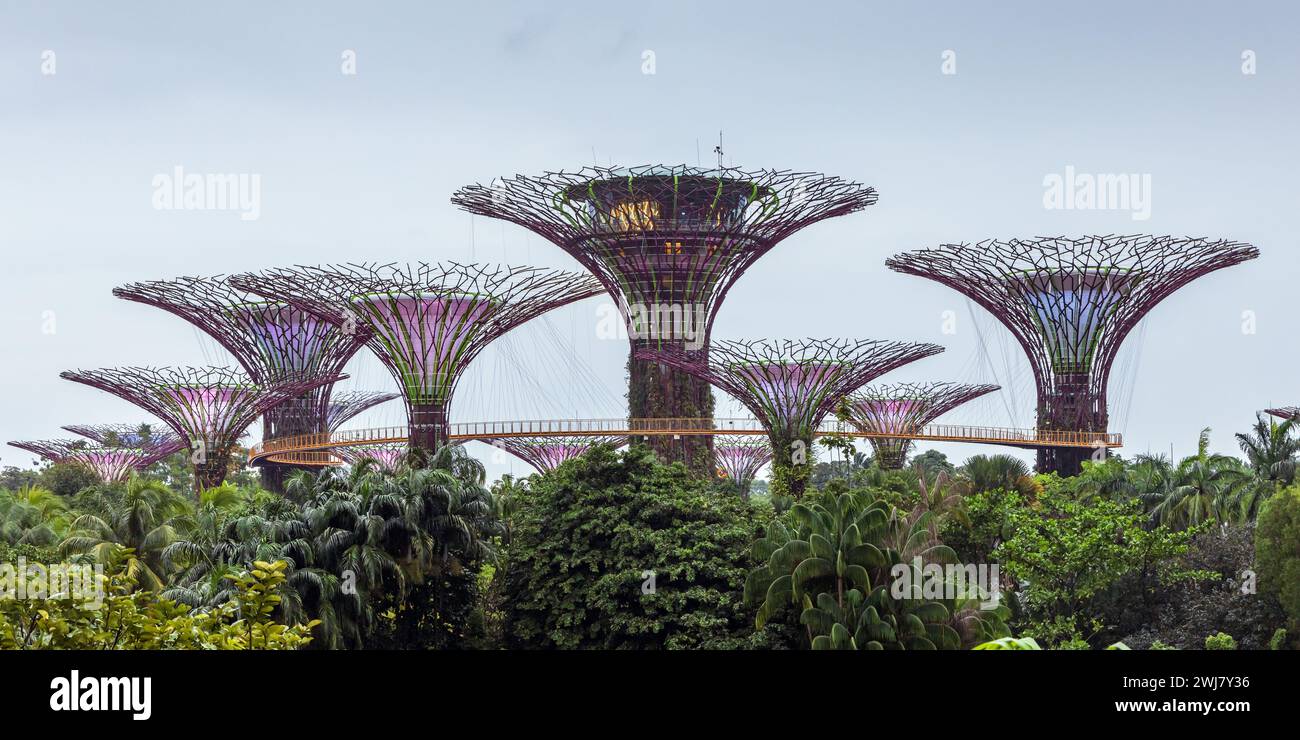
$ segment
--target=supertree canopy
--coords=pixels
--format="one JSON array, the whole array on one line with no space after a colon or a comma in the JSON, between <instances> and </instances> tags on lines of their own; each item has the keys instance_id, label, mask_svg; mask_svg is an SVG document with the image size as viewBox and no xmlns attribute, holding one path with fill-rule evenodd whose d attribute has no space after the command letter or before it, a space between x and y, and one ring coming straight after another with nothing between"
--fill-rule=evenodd
<instances>
[{"instance_id":1,"label":"supertree canopy","mask_svg":"<svg viewBox=\"0 0 1300 740\"><path fill-rule=\"evenodd\" d=\"M114 296L163 309L184 319L214 338L235 357L255 384L259 385L321 375L338 374L367 339L362 331L344 331L288 303L271 301L233 286L227 275L210 277L182 277L171 280L132 283L113 289ZM332 387L320 386L266 410L263 420L263 439L326 431ZM264 473L270 488L279 490L283 476L292 466L266 463Z\"/></svg>"},{"instance_id":2,"label":"supertree canopy","mask_svg":"<svg viewBox=\"0 0 1300 740\"><path fill-rule=\"evenodd\" d=\"M1287 407L1271 408L1266 410L1266 414L1285 419L1300 420L1300 407L1291 406Z\"/></svg>"},{"instance_id":3,"label":"supertree canopy","mask_svg":"<svg viewBox=\"0 0 1300 740\"><path fill-rule=\"evenodd\" d=\"M76 440L63 440L9 442L11 446L26 450L53 462L71 462L80 464L90 469L104 482L119 482L128 478L133 471L141 470L176 451L181 446L176 441L169 445L148 447L112 446L91 443L84 439Z\"/></svg>"},{"instance_id":4,"label":"supertree canopy","mask_svg":"<svg viewBox=\"0 0 1300 740\"><path fill-rule=\"evenodd\" d=\"M331 432L337 431L345 423L361 413L369 409L386 402L401 397L400 393L390 392L346 391L348 392L332 392L326 414L326 429Z\"/></svg>"},{"instance_id":5,"label":"supertree canopy","mask_svg":"<svg viewBox=\"0 0 1300 740\"><path fill-rule=\"evenodd\" d=\"M452 196L453 203L474 214L503 219L525 227L561 247L595 275L618 302L632 343L629 365L629 410L631 418L706 418L712 415L713 403L709 383L638 357L638 350L665 348L706 349L717 310L734 281L754 262L784 238L817 221L858 211L877 202L875 189L821 174L782 171L650 165L631 168L598 167L509 179L465 187ZM697 436L680 443L658 436L651 445L665 461L679 460L702 473L712 472L711 436Z\"/></svg>"},{"instance_id":6,"label":"supertree canopy","mask_svg":"<svg viewBox=\"0 0 1300 740\"><path fill-rule=\"evenodd\" d=\"M942 382L885 384L866 387L849 397L845 403L849 421L863 433L880 433L896 435L905 435L917 432L928 423L963 403L999 389L997 385L973 385ZM878 467L885 469L897 469L902 467L912 441L904 437L873 437L868 439L873 448Z\"/></svg>"},{"instance_id":7,"label":"supertree canopy","mask_svg":"<svg viewBox=\"0 0 1300 740\"><path fill-rule=\"evenodd\" d=\"M150 454L160 452L159 460L186 446L179 436L169 429L163 428L159 429L147 423L135 424L120 423L116 424L81 425L65 425L63 429L91 440L106 447L137 449Z\"/></svg>"},{"instance_id":8,"label":"supertree canopy","mask_svg":"<svg viewBox=\"0 0 1300 740\"><path fill-rule=\"evenodd\" d=\"M516 437L502 437L484 441L505 450L527 462L541 474L554 469L567 460L583 455L597 445L606 445L617 448L629 443L626 437L607 435L590 436Z\"/></svg>"},{"instance_id":9,"label":"supertree canopy","mask_svg":"<svg viewBox=\"0 0 1300 740\"><path fill-rule=\"evenodd\" d=\"M752 482L759 469L773 460L772 446L767 440L728 436L721 436L714 441L715 456L721 476L735 484L743 497L747 500Z\"/></svg>"},{"instance_id":10,"label":"supertree canopy","mask_svg":"<svg viewBox=\"0 0 1300 740\"><path fill-rule=\"evenodd\" d=\"M331 453L345 462L354 466L359 464L364 460L373 460L378 468L386 472L395 472L402 461L408 455L409 445L403 441L394 443L382 443L351 447L347 446L332 448Z\"/></svg>"},{"instance_id":11,"label":"supertree canopy","mask_svg":"<svg viewBox=\"0 0 1300 740\"><path fill-rule=\"evenodd\" d=\"M811 339L772 341L715 341L707 355L672 347L638 352L644 358L662 362L720 387L747 407L766 428L773 451L773 492L801 496L809 473L813 437L823 419L852 391L879 376L905 364L943 351L942 347L932 344L868 340Z\"/></svg>"},{"instance_id":12,"label":"supertree canopy","mask_svg":"<svg viewBox=\"0 0 1300 740\"><path fill-rule=\"evenodd\" d=\"M1034 239L953 244L897 255L886 262L892 270L932 279L965 294L999 319L1017 339L1028 356L1038 386L1037 421L1039 429L1105 433L1108 421L1106 393L1110 370L1119 347L1131 329L1161 300L1199 276L1258 257L1257 248L1234 241L1184 237L1134 235L1128 236L1043 237ZM1038 450L1039 472L1077 473L1090 452L1087 448L1059 447Z\"/></svg>"},{"instance_id":13,"label":"supertree canopy","mask_svg":"<svg viewBox=\"0 0 1300 740\"><path fill-rule=\"evenodd\" d=\"M448 410L456 383L467 365L494 339L548 310L604 292L598 281L587 275L539 268L421 263L412 265L351 264L322 267L297 267L237 276L231 281L242 289L291 304L338 327L362 331L368 338L368 345L398 380L408 407L410 443L414 447L432 451L446 442Z\"/></svg>"},{"instance_id":14,"label":"supertree canopy","mask_svg":"<svg viewBox=\"0 0 1300 740\"><path fill-rule=\"evenodd\" d=\"M163 421L183 439L191 454L197 492L218 485L225 479L233 449L249 425L268 409L343 378L339 375L298 376L292 379L257 385L246 375L232 368L218 367L176 368L124 367L119 368L63 372L61 377L109 392L141 407Z\"/></svg>"}]
</instances>

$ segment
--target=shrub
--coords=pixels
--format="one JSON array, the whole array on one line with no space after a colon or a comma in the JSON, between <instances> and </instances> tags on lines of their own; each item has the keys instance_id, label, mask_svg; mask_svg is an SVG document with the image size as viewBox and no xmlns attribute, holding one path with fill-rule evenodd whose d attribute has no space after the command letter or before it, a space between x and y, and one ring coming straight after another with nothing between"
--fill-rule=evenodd
<instances>
[{"instance_id":1,"label":"shrub","mask_svg":"<svg viewBox=\"0 0 1300 740\"><path fill-rule=\"evenodd\" d=\"M1288 618L1292 629L1300 627L1300 483L1282 490L1265 502L1258 517L1255 541L1255 556L1258 573L1260 593L1277 598Z\"/></svg>"},{"instance_id":2,"label":"shrub","mask_svg":"<svg viewBox=\"0 0 1300 740\"><path fill-rule=\"evenodd\" d=\"M1233 637L1225 633L1220 633L1206 637L1205 642L1205 650L1237 650L1237 643Z\"/></svg>"}]
</instances>

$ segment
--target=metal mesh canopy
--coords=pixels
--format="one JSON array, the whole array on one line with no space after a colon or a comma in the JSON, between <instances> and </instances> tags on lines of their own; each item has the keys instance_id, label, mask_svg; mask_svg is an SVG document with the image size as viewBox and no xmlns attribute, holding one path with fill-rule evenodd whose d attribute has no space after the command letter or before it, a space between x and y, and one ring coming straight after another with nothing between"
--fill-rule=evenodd
<instances>
[{"instance_id":1,"label":"metal mesh canopy","mask_svg":"<svg viewBox=\"0 0 1300 740\"><path fill-rule=\"evenodd\" d=\"M91 440L106 447L138 449L148 453L160 452L160 459L184 447L184 443L178 435L168 429L156 429L150 424L121 424L83 425L65 425L63 429Z\"/></svg>"},{"instance_id":2,"label":"metal mesh canopy","mask_svg":"<svg viewBox=\"0 0 1300 740\"><path fill-rule=\"evenodd\" d=\"M747 495L752 481L760 468L772 461L773 455L771 446L766 440L723 437L714 440L714 451L721 476L735 483L741 490L743 495Z\"/></svg>"},{"instance_id":3,"label":"metal mesh canopy","mask_svg":"<svg viewBox=\"0 0 1300 740\"><path fill-rule=\"evenodd\" d=\"M894 434L913 434L941 415L970 400L999 389L997 385L973 385L942 382L885 384L865 387L848 398L846 403L850 422L860 430L867 433L876 432ZM886 438L870 438L879 468L896 469L901 467L912 442L908 439Z\"/></svg>"},{"instance_id":4,"label":"metal mesh canopy","mask_svg":"<svg viewBox=\"0 0 1300 740\"><path fill-rule=\"evenodd\" d=\"M627 437L619 436L554 436L556 437L525 438L507 437L485 440L495 446L505 450L527 462L541 474L554 469L567 460L583 455L597 445L607 445L617 448L628 443Z\"/></svg>"},{"instance_id":5,"label":"metal mesh canopy","mask_svg":"<svg viewBox=\"0 0 1300 740\"><path fill-rule=\"evenodd\" d=\"M717 307L734 281L745 269L785 237L820 220L855 212L877 202L875 189L821 174L771 170L709 169L684 166L649 165L631 168L589 167L573 172L551 172L535 177L521 176L463 188L453 195L451 202L472 213L510 221L531 230L565 250L599 278L611 295L618 299L635 344L659 346L666 340L707 342ZM658 321L649 320L651 311L660 312Z\"/></svg>"},{"instance_id":6,"label":"metal mesh canopy","mask_svg":"<svg viewBox=\"0 0 1300 740\"><path fill-rule=\"evenodd\" d=\"M730 394L747 407L767 429L775 445L782 446L792 440L809 440L822 420L850 392L881 375L905 364L944 351L939 345L874 340L809 339L769 341L715 341L708 354L671 348L642 351L639 356L665 363L706 380Z\"/></svg>"},{"instance_id":7,"label":"metal mesh canopy","mask_svg":"<svg viewBox=\"0 0 1300 740\"><path fill-rule=\"evenodd\" d=\"M358 465L364 460L373 460L381 470L388 472L395 472L410 450L408 443L385 443L355 447L338 447L331 450L332 454L351 465Z\"/></svg>"},{"instance_id":8,"label":"metal mesh canopy","mask_svg":"<svg viewBox=\"0 0 1300 740\"><path fill-rule=\"evenodd\" d=\"M361 413L369 409L386 402L401 397L401 393L389 392L352 391L348 392L335 392L331 396L326 416L327 429L331 432L337 431L345 423Z\"/></svg>"},{"instance_id":9,"label":"metal mesh canopy","mask_svg":"<svg viewBox=\"0 0 1300 740\"><path fill-rule=\"evenodd\" d=\"M113 290L114 296L163 309L184 319L211 336L233 355L256 385L339 373L366 340L365 331L346 331L285 301L267 301L261 296L235 286L228 276L182 277L171 280L132 283ZM326 384L268 413L265 437L324 431L331 388Z\"/></svg>"},{"instance_id":10,"label":"metal mesh canopy","mask_svg":"<svg viewBox=\"0 0 1300 740\"><path fill-rule=\"evenodd\" d=\"M1300 407L1292 406L1287 407L1283 407L1267 409L1265 412L1273 416L1285 419L1300 419Z\"/></svg>"},{"instance_id":11,"label":"metal mesh canopy","mask_svg":"<svg viewBox=\"0 0 1300 740\"><path fill-rule=\"evenodd\" d=\"M604 292L598 281L589 275L537 268L476 265L419 263L410 265L386 264L351 264L321 267L295 267L235 276L231 282L240 288L292 304L336 326L365 332L369 346L397 379L408 406L413 444L430 449L445 443L446 413L454 388L464 368L492 340L548 310Z\"/></svg>"},{"instance_id":12,"label":"metal mesh canopy","mask_svg":"<svg viewBox=\"0 0 1300 740\"><path fill-rule=\"evenodd\" d=\"M178 449L179 445L168 448L162 447L149 450L136 447L112 447L90 443L86 439L76 440L50 440L9 442L11 446L26 450L53 462L72 462L86 466L105 482L118 482L127 479L132 471L144 469Z\"/></svg>"},{"instance_id":13,"label":"metal mesh canopy","mask_svg":"<svg viewBox=\"0 0 1300 740\"><path fill-rule=\"evenodd\" d=\"M1058 237L952 244L898 255L886 261L890 269L935 280L968 296L998 318L1015 336L1028 356L1038 386L1038 418L1040 428L1056 430L1105 431L1107 423L1106 390L1111 367L1122 341L1139 320L1166 296L1200 276L1258 257L1258 249L1235 241L1169 236L1113 236ZM1040 451L1040 468L1074 472L1086 451ZM1053 460L1063 455L1071 460Z\"/></svg>"},{"instance_id":14,"label":"metal mesh canopy","mask_svg":"<svg viewBox=\"0 0 1300 740\"><path fill-rule=\"evenodd\" d=\"M195 454L196 484L207 488L223 481L230 453L246 429L262 412L286 400L344 378L337 374L298 378L256 386L246 374L232 368L218 367L175 368L125 367L82 371L65 371L61 377L112 393L144 409L163 421L184 439L186 446Z\"/></svg>"}]
</instances>

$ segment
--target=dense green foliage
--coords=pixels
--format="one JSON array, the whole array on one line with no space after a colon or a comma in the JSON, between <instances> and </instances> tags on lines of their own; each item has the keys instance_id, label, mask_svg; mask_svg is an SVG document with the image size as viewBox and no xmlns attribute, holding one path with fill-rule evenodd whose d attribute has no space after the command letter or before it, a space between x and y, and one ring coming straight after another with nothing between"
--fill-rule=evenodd
<instances>
[{"instance_id":1,"label":"dense green foliage","mask_svg":"<svg viewBox=\"0 0 1300 740\"><path fill-rule=\"evenodd\" d=\"M1290 632L1300 631L1300 483L1285 489L1264 504L1259 516L1255 541L1260 590L1263 594L1277 598L1290 621Z\"/></svg>"}]
</instances>

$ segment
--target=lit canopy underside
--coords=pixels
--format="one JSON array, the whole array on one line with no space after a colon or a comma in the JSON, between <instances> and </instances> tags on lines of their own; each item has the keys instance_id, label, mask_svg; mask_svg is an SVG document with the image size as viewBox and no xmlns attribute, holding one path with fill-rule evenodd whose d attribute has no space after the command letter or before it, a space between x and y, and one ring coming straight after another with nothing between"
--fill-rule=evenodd
<instances>
[{"instance_id":1,"label":"lit canopy underside","mask_svg":"<svg viewBox=\"0 0 1300 740\"><path fill-rule=\"evenodd\" d=\"M937 383L905 383L870 386L850 396L846 404L850 422L863 433L916 434L926 425L954 408L975 398L999 389L996 385L973 385L941 382ZM881 468L895 468L901 466L912 440L895 438L869 438Z\"/></svg>"}]
</instances>

